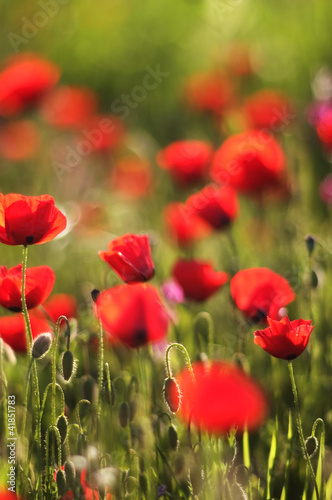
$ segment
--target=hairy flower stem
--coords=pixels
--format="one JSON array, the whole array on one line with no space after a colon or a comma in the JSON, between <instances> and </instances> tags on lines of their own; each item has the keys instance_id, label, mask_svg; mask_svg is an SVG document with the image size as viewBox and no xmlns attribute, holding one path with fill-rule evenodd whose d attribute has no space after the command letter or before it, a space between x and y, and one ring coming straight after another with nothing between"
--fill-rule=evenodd
<instances>
[{"instance_id":1,"label":"hairy flower stem","mask_svg":"<svg viewBox=\"0 0 332 500\"><path fill-rule=\"evenodd\" d=\"M100 318L98 318L98 329L99 345L99 349L98 372L98 389L97 412L97 432L99 433L100 429L101 413L101 399L103 383L104 365L104 354L103 335L103 331L102 324Z\"/></svg>"},{"instance_id":2,"label":"hairy flower stem","mask_svg":"<svg viewBox=\"0 0 332 500\"><path fill-rule=\"evenodd\" d=\"M308 467L313 481L317 500L320 498L317 484L314 471L312 465L307 449L304 436L303 431L302 423L300 414L298 397L296 385L294 375L292 362L289 360L288 365L290 376L292 389L294 398L296 417L297 426L301 445L304 456L307 462Z\"/></svg>"},{"instance_id":3,"label":"hairy flower stem","mask_svg":"<svg viewBox=\"0 0 332 500\"><path fill-rule=\"evenodd\" d=\"M176 347L180 350L185 354L187 364L193 378L194 380L195 378L194 373L192 367L190 358L187 350L182 344L178 343L172 343L167 347L165 355L166 365L167 376L168 378L172 378L172 372L170 364L169 354L170 350L174 347Z\"/></svg>"},{"instance_id":4,"label":"hairy flower stem","mask_svg":"<svg viewBox=\"0 0 332 500\"><path fill-rule=\"evenodd\" d=\"M26 244L23 248L22 269L22 284L21 291L22 311L25 323L27 350L30 362L32 362L34 404L35 404L36 422L36 427L35 440L37 444L39 469L39 474L41 474L41 430L40 407L40 402L38 378L37 368L35 359L32 361L32 346L33 340L30 320L26 303L25 288L26 282L27 260L28 248ZM40 476L38 483L38 498L41 498L42 490L42 482ZM26 391L29 389L26 386Z\"/></svg>"},{"instance_id":5,"label":"hairy flower stem","mask_svg":"<svg viewBox=\"0 0 332 500\"><path fill-rule=\"evenodd\" d=\"M58 346L58 342L60 329L60 324L63 319L66 322L67 326L68 338L67 343L67 347L69 350L70 334L70 330L69 323L67 317L62 315L58 318L55 329L55 334L52 345L52 425L55 426L56 424L56 355Z\"/></svg>"}]
</instances>

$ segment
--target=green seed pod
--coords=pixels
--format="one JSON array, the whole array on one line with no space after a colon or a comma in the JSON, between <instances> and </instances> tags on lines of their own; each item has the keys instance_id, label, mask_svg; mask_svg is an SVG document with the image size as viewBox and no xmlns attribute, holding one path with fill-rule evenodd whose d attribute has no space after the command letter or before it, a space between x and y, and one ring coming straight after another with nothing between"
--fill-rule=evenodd
<instances>
[{"instance_id":1,"label":"green seed pod","mask_svg":"<svg viewBox=\"0 0 332 500\"><path fill-rule=\"evenodd\" d=\"M52 337L50 333L46 332L39 335L36 338L33 343L32 348L32 357L35 359L40 359L46 355L50 348L52 343Z\"/></svg>"},{"instance_id":2,"label":"green seed pod","mask_svg":"<svg viewBox=\"0 0 332 500\"><path fill-rule=\"evenodd\" d=\"M315 289L318 287L319 282L317 274L314 269L313 271L312 269L311 274L311 286L314 290Z\"/></svg>"},{"instance_id":3,"label":"green seed pod","mask_svg":"<svg viewBox=\"0 0 332 500\"><path fill-rule=\"evenodd\" d=\"M60 415L58 419L56 425L60 433L61 439L61 444L63 444L66 438L67 434L67 428L68 426L67 419L64 415Z\"/></svg>"},{"instance_id":4,"label":"green seed pod","mask_svg":"<svg viewBox=\"0 0 332 500\"><path fill-rule=\"evenodd\" d=\"M176 381L173 377L168 377L165 381L163 388L163 393L165 401L169 409L172 413L176 413L179 410L181 402L181 395L179 387Z\"/></svg>"},{"instance_id":5,"label":"green seed pod","mask_svg":"<svg viewBox=\"0 0 332 500\"><path fill-rule=\"evenodd\" d=\"M74 357L71 351L68 350L64 352L62 359L62 371L63 377L66 382L69 382L74 372Z\"/></svg>"},{"instance_id":6,"label":"green seed pod","mask_svg":"<svg viewBox=\"0 0 332 500\"><path fill-rule=\"evenodd\" d=\"M174 451L176 451L178 447L179 443L177 430L176 430L175 426L171 424L168 429L168 433L170 448Z\"/></svg>"},{"instance_id":7,"label":"green seed pod","mask_svg":"<svg viewBox=\"0 0 332 500\"><path fill-rule=\"evenodd\" d=\"M65 469L66 479L67 485L68 483L69 488L74 489L75 485L76 473L74 464L70 461L66 461L64 465Z\"/></svg>"},{"instance_id":8,"label":"green seed pod","mask_svg":"<svg viewBox=\"0 0 332 500\"><path fill-rule=\"evenodd\" d=\"M58 495L62 496L66 493L67 489L66 484L66 479L64 471L63 472L60 468L57 472L56 476L56 480L58 492Z\"/></svg>"},{"instance_id":9,"label":"green seed pod","mask_svg":"<svg viewBox=\"0 0 332 500\"><path fill-rule=\"evenodd\" d=\"M119 408L119 418L120 424L122 428L126 428L128 424L129 418L129 407L127 402L122 402Z\"/></svg>"}]
</instances>

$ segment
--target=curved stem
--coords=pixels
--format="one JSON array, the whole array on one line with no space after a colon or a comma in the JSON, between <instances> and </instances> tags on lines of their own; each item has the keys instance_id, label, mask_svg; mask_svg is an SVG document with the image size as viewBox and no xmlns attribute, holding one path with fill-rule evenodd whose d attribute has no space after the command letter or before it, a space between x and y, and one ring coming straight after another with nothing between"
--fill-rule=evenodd
<instances>
[{"instance_id":1,"label":"curved stem","mask_svg":"<svg viewBox=\"0 0 332 500\"><path fill-rule=\"evenodd\" d=\"M319 500L319 493L314 471L312 465L307 449L303 432L302 423L300 414L298 397L296 385L294 375L292 362L289 360L288 365L294 399L296 415L297 426L301 445L312 479L314 486L316 494L317 500Z\"/></svg>"},{"instance_id":2,"label":"curved stem","mask_svg":"<svg viewBox=\"0 0 332 500\"><path fill-rule=\"evenodd\" d=\"M182 344L178 343L172 343L167 347L165 355L167 376L168 378L172 378L172 371L170 365L169 353L172 348L176 347L180 350L185 354L187 364L190 371L193 379L195 380L195 376L192 367L190 358L187 350Z\"/></svg>"}]
</instances>

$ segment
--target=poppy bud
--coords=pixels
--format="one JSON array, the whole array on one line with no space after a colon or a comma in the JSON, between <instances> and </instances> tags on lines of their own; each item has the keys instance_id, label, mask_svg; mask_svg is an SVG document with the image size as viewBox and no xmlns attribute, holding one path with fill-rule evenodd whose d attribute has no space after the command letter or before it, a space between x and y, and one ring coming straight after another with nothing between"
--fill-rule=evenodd
<instances>
[{"instance_id":1,"label":"poppy bud","mask_svg":"<svg viewBox=\"0 0 332 500\"><path fill-rule=\"evenodd\" d=\"M68 485L70 488L74 488L75 484L76 473L74 464L70 461L67 461L66 460L64 468L65 466L66 481Z\"/></svg>"},{"instance_id":2,"label":"poppy bud","mask_svg":"<svg viewBox=\"0 0 332 500\"><path fill-rule=\"evenodd\" d=\"M137 402L136 400L132 400L130 401L129 402L129 419L131 423L134 419L137 411Z\"/></svg>"},{"instance_id":3,"label":"poppy bud","mask_svg":"<svg viewBox=\"0 0 332 500\"><path fill-rule=\"evenodd\" d=\"M179 410L181 401L181 395L179 387L176 381L173 377L168 377L165 381L163 389L163 393L165 401L169 409L172 413L176 413Z\"/></svg>"},{"instance_id":4,"label":"poppy bud","mask_svg":"<svg viewBox=\"0 0 332 500\"><path fill-rule=\"evenodd\" d=\"M32 348L32 357L35 359L41 359L49 350L51 346L52 342L52 337L50 333L46 332L41 334L34 340Z\"/></svg>"},{"instance_id":5,"label":"poppy bud","mask_svg":"<svg viewBox=\"0 0 332 500\"><path fill-rule=\"evenodd\" d=\"M85 435L83 433L79 433L81 434L78 434L78 454L80 455L84 455L84 451L86 446L86 442Z\"/></svg>"},{"instance_id":6,"label":"poppy bud","mask_svg":"<svg viewBox=\"0 0 332 500\"><path fill-rule=\"evenodd\" d=\"M126 428L128 424L129 416L129 407L127 402L122 402L119 408L119 418L120 424L122 428Z\"/></svg>"},{"instance_id":7,"label":"poppy bud","mask_svg":"<svg viewBox=\"0 0 332 500\"><path fill-rule=\"evenodd\" d=\"M174 425L171 424L168 429L168 433L170 448L174 451L176 451L178 447L179 443L177 431Z\"/></svg>"},{"instance_id":8,"label":"poppy bud","mask_svg":"<svg viewBox=\"0 0 332 500\"><path fill-rule=\"evenodd\" d=\"M315 270L312 269L311 272L311 286L314 290L315 289L318 287L319 281L317 274L315 271Z\"/></svg>"},{"instance_id":9,"label":"poppy bud","mask_svg":"<svg viewBox=\"0 0 332 500\"><path fill-rule=\"evenodd\" d=\"M74 357L71 351L68 350L64 352L62 359L62 371L63 377L66 382L69 382L74 372Z\"/></svg>"},{"instance_id":10,"label":"poppy bud","mask_svg":"<svg viewBox=\"0 0 332 500\"><path fill-rule=\"evenodd\" d=\"M66 492L67 491L65 473L63 472L64 471L60 469L57 471L56 478L57 487L58 491L58 495L63 496Z\"/></svg>"},{"instance_id":11,"label":"poppy bud","mask_svg":"<svg viewBox=\"0 0 332 500\"><path fill-rule=\"evenodd\" d=\"M305 237L305 241L307 248L307 250L310 257L312 253L313 253L316 241L314 237L312 235L308 235Z\"/></svg>"},{"instance_id":12,"label":"poppy bud","mask_svg":"<svg viewBox=\"0 0 332 500\"><path fill-rule=\"evenodd\" d=\"M61 439L61 444L63 444L66 438L67 434L67 419L64 415L60 415L57 421L56 425L60 433Z\"/></svg>"}]
</instances>

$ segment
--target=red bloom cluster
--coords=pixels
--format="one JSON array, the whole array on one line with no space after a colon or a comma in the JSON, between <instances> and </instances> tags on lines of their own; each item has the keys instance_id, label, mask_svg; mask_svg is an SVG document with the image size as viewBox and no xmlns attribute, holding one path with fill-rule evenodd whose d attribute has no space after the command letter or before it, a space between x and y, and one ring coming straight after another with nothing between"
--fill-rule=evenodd
<instances>
[{"instance_id":1,"label":"red bloom cluster","mask_svg":"<svg viewBox=\"0 0 332 500\"><path fill-rule=\"evenodd\" d=\"M285 158L283 150L274 137L267 132L258 130L251 130L230 136L225 141L216 153L213 160L211 170L211 175L214 180L222 184L228 184L237 190L246 193L256 194L268 189L279 187L283 180L285 169Z\"/></svg>"},{"instance_id":2,"label":"red bloom cluster","mask_svg":"<svg viewBox=\"0 0 332 500\"><path fill-rule=\"evenodd\" d=\"M51 240L66 228L66 218L62 212L55 206L54 200L50 195L32 196L26 196L19 194L10 194L4 195L0 193L0 242L9 245L21 245L40 244L45 243Z\"/></svg>"},{"instance_id":3,"label":"red bloom cluster","mask_svg":"<svg viewBox=\"0 0 332 500\"><path fill-rule=\"evenodd\" d=\"M38 130L32 121L24 120L16 121L5 123L0 127L0 156L12 161L19 161L26 160L35 156L38 150L40 138Z\"/></svg>"},{"instance_id":4,"label":"red bloom cluster","mask_svg":"<svg viewBox=\"0 0 332 500\"><path fill-rule=\"evenodd\" d=\"M191 184L203 179L206 175L208 166L212 160L213 152L211 145L203 141L191 140L184 141L177 141L172 143L158 153L157 160L159 166L164 169L169 171L174 179L178 182L183 185Z\"/></svg>"},{"instance_id":5,"label":"red bloom cluster","mask_svg":"<svg viewBox=\"0 0 332 500\"><path fill-rule=\"evenodd\" d=\"M302 319L290 321L287 315L279 321L274 320L268 317L267 320L269 326L266 329L255 331L254 336L254 343L261 346L264 350L274 357L286 360L291 360L299 356L304 350L308 342L314 326L311 326L311 320L302 320Z\"/></svg>"},{"instance_id":6,"label":"red bloom cluster","mask_svg":"<svg viewBox=\"0 0 332 500\"><path fill-rule=\"evenodd\" d=\"M178 415L185 423L190 421L204 431L216 434L225 434L235 427L241 432L246 428L250 430L257 428L263 423L267 413L267 403L266 398L256 382L235 366L224 362L215 361L208 365L200 362L193 364L194 380L189 369L184 369L176 378L182 396L180 409Z\"/></svg>"},{"instance_id":7,"label":"red bloom cluster","mask_svg":"<svg viewBox=\"0 0 332 500\"><path fill-rule=\"evenodd\" d=\"M252 320L256 322L265 322L268 316L273 319L279 319L279 310L295 299L295 295L287 280L283 277L267 268L250 268L248 269L239 271L233 278L230 285L231 295L237 307L247 316Z\"/></svg>"},{"instance_id":8,"label":"red bloom cluster","mask_svg":"<svg viewBox=\"0 0 332 500\"><path fill-rule=\"evenodd\" d=\"M19 113L28 106L40 99L45 92L56 84L60 75L58 67L53 63L43 59L38 55L28 54L11 57L6 66L0 73L0 115L9 116Z\"/></svg>"},{"instance_id":9,"label":"red bloom cluster","mask_svg":"<svg viewBox=\"0 0 332 500\"><path fill-rule=\"evenodd\" d=\"M53 270L47 265L28 268L26 272L26 280L25 293L27 308L32 309L43 303L48 297L52 291L55 280L55 275ZM6 266L0 266L0 305L14 312L22 311L21 285L22 281L22 263L8 270Z\"/></svg>"},{"instance_id":10,"label":"red bloom cluster","mask_svg":"<svg viewBox=\"0 0 332 500\"><path fill-rule=\"evenodd\" d=\"M145 282L151 279L154 275L154 266L151 255L151 251L149 239L148 235L141 235L127 234L112 241L109 245L109 249L107 252L103 251L99 252L101 259L108 263L124 282L129 283Z\"/></svg>"},{"instance_id":11,"label":"red bloom cluster","mask_svg":"<svg viewBox=\"0 0 332 500\"><path fill-rule=\"evenodd\" d=\"M216 272L208 262L192 259L187 260L181 259L176 262L172 274L181 286L184 292L186 297L198 301L204 301L212 295L229 280L229 274L222 272Z\"/></svg>"},{"instance_id":12,"label":"red bloom cluster","mask_svg":"<svg viewBox=\"0 0 332 500\"><path fill-rule=\"evenodd\" d=\"M96 302L97 312L105 329L109 334L109 340L112 342L121 342L126 344L130 347L135 348L142 346L150 342L156 342L163 339L166 336L168 328L168 316L157 291L154 287L148 285L136 284L131 286L121 285L115 287L101 292Z\"/></svg>"}]
</instances>

